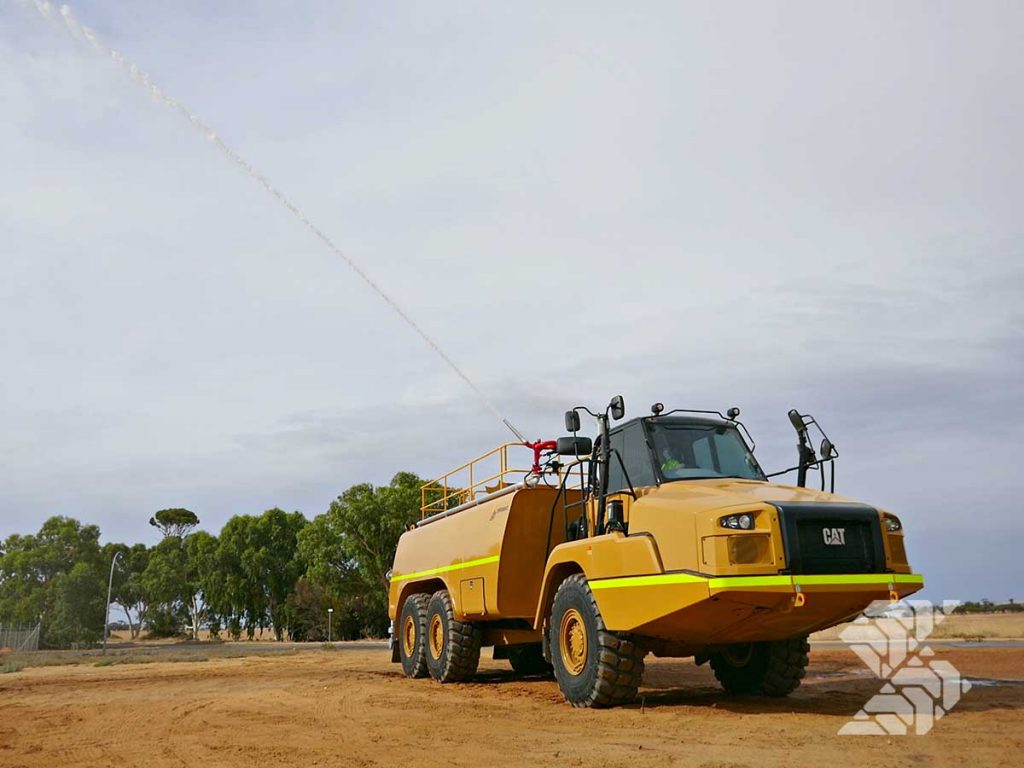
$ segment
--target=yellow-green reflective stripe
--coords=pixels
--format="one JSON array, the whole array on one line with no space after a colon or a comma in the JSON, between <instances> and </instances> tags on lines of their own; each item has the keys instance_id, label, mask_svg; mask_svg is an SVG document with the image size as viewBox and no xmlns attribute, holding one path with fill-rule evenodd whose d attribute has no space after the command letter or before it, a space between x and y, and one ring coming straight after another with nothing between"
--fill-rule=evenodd
<instances>
[{"instance_id":1,"label":"yellow-green reflective stripe","mask_svg":"<svg viewBox=\"0 0 1024 768\"><path fill-rule=\"evenodd\" d=\"M924 584L924 578L922 574L894 574L896 583L909 583Z\"/></svg>"},{"instance_id":2,"label":"yellow-green reflective stripe","mask_svg":"<svg viewBox=\"0 0 1024 768\"><path fill-rule=\"evenodd\" d=\"M709 587L712 589L722 589L756 587L792 586L793 582L793 577L789 576L754 576L750 577L723 577L713 578L709 580Z\"/></svg>"},{"instance_id":3,"label":"yellow-green reflective stripe","mask_svg":"<svg viewBox=\"0 0 1024 768\"><path fill-rule=\"evenodd\" d=\"M590 588L596 590L614 588L657 586L685 583L706 583L710 589L718 590L729 589L740 589L756 587L780 587L861 584L865 585L902 583L913 584L923 584L923 576L916 574L854 574L799 576L745 576L707 578L685 573L673 573L644 576L623 577L591 581Z\"/></svg>"},{"instance_id":4,"label":"yellow-green reflective stripe","mask_svg":"<svg viewBox=\"0 0 1024 768\"><path fill-rule=\"evenodd\" d=\"M852 575L825 575L793 576L794 583L798 585L831 585L854 584L884 584L907 583L923 583L923 576L916 574L856 574Z\"/></svg>"},{"instance_id":5,"label":"yellow-green reflective stripe","mask_svg":"<svg viewBox=\"0 0 1024 768\"><path fill-rule=\"evenodd\" d=\"M644 576L615 578L591 581L589 585L592 590L625 587L660 586L668 584L691 583L706 583L708 579L690 574L679 573Z\"/></svg>"},{"instance_id":6,"label":"yellow-green reflective stripe","mask_svg":"<svg viewBox=\"0 0 1024 768\"><path fill-rule=\"evenodd\" d=\"M460 563L420 571L407 574L393 576L392 581L394 582L407 580L426 576L435 575L446 572L499 562L499 556L495 555L467 561Z\"/></svg>"}]
</instances>

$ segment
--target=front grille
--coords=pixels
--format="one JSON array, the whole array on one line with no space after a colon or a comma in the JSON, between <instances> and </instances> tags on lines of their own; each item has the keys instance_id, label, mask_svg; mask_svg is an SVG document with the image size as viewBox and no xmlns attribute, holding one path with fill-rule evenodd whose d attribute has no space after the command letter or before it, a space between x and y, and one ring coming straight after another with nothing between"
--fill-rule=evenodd
<instances>
[{"instance_id":1,"label":"front grille","mask_svg":"<svg viewBox=\"0 0 1024 768\"><path fill-rule=\"evenodd\" d=\"M775 504L779 511L788 572L798 574L879 573L885 571L885 560L879 516L874 508L860 504L791 502Z\"/></svg>"}]
</instances>

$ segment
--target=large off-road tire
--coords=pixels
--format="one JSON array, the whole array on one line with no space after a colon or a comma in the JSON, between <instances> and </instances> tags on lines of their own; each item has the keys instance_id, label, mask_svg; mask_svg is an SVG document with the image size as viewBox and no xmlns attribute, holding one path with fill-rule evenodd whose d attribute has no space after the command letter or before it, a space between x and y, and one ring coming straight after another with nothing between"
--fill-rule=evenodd
<instances>
[{"instance_id":1,"label":"large off-road tire","mask_svg":"<svg viewBox=\"0 0 1024 768\"><path fill-rule=\"evenodd\" d=\"M398 644L401 663L406 676L410 678L422 678L428 675L426 655L427 610L430 596L426 594L414 594L407 597L400 615L396 640Z\"/></svg>"},{"instance_id":2,"label":"large off-road tire","mask_svg":"<svg viewBox=\"0 0 1024 768\"><path fill-rule=\"evenodd\" d=\"M566 700L576 707L609 707L630 702L636 695L643 673L645 652L629 635L607 631L593 595L584 576L576 573L563 581L555 594L549 628L549 640L555 677Z\"/></svg>"},{"instance_id":3,"label":"large off-road tire","mask_svg":"<svg viewBox=\"0 0 1024 768\"><path fill-rule=\"evenodd\" d=\"M528 644L508 647L508 659L513 669L518 675L527 676L550 676L553 672L552 664L543 657L543 648L541 643Z\"/></svg>"},{"instance_id":4,"label":"large off-road tire","mask_svg":"<svg viewBox=\"0 0 1024 768\"><path fill-rule=\"evenodd\" d=\"M449 593L444 589L431 596L427 611L426 648L426 666L431 677L442 683L455 682L468 680L476 673L480 657L481 629L471 622L458 621L454 615L454 607Z\"/></svg>"},{"instance_id":5,"label":"large off-road tire","mask_svg":"<svg viewBox=\"0 0 1024 768\"><path fill-rule=\"evenodd\" d=\"M741 644L727 647L720 652L711 655L710 663L717 679L727 691L735 693L752 693L775 697L783 697L793 692L801 683L808 661L809 645L806 636L789 639Z\"/></svg>"}]
</instances>

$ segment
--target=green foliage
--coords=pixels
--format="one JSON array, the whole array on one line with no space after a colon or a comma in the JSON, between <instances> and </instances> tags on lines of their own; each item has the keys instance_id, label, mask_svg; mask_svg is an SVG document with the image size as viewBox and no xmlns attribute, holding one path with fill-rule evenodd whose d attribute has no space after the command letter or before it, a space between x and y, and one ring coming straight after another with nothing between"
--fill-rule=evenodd
<instances>
[{"instance_id":1,"label":"green foliage","mask_svg":"<svg viewBox=\"0 0 1024 768\"><path fill-rule=\"evenodd\" d=\"M954 608L953 614L991 613L1015 613L1024 611L1024 604L1018 603L1011 599L1004 603L997 604L988 599L983 599L980 601L967 601Z\"/></svg>"},{"instance_id":2,"label":"green foliage","mask_svg":"<svg viewBox=\"0 0 1024 768\"><path fill-rule=\"evenodd\" d=\"M182 537L199 524L199 519L197 515L189 510L182 508L171 508L160 510L148 522L162 532L165 537L173 536Z\"/></svg>"},{"instance_id":3,"label":"green foliage","mask_svg":"<svg viewBox=\"0 0 1024 768\"><path fill-rule=\"evenodd\" d=\"M111 543L99 547L99 528L64 517L51 517L35 535L12 535L0 544L0 616L6 622L32 624L42 619L44 647L88 646L102 638L107 581L111 560L120 553L112 584L112 602L125 610L133 639L144 624L153 636L176 636L188 629L194 638L205 623L216 636L224 629L234 639L270 627L279 641L287 633L296 640L327 640L327 608L334 608L330 636L337 640L382 635L387 628L387 578L399 537L418 516L422 480L412 473L397 473L388 486L354 485L337 498L325 513L308 522L301 513L272 508L261 514L231 517L218 538L202 530L189 533L199 522L197 515L186 509L162 509L150 520L165 536L155 547Z\"/></svg>"},{"instance_id":4,"label":"green foliage","mask_svg":"<svg viewBox=\"0 0 1024 768\"><path fill-rule=\"evenodd\" d=\"M188 621L188 615L181 604L150 604L143 615L149 638L164 638L179 637L184 635Z\"/></svg>"},{"instance_id":5,"label":"green foliage","mask_svg":"<svg viewBox=\"0 0 1024 768\"><path fill-rule=\"evenodd\" d=\"M7 622L31 624L41 621L43 627L41 641L42 646L84 645L97 641L102 635L105 596L104 565L99 542L99 528L93 525L83 525L76 520L64 517L52 517L46 521L36 535L13 535L7 538L0 549L0 614Z\"/></svg>"},{"instance_id":6,"label":"green foliage","mask_svg":"<svg viewBox=\"0 0 1024 768\"><path fill-rule=\"evenodd\" d=\"M277 639L281 641L288 624L289 597L305 568L298 552L298 537L308 522L300 512L287 513L275 507L258 516L234 516L222 529L218 556L219 570L223 578L211 592L213 603L221 613L239 617L244 621L249 637L253 636L257 628L272 627Z\"/></svg>"},{"instance_id":7,"label":"green foliage","mask_svg":"<svg viewBox=\"0 0 1024 768\"><path fill-rule=\"evenodd\" d=\"M307 564L307 576L320 585L336 602L336 615L357 615L361 617L362 633L380 637L387 629L387 573L391 566L399 536L419 517L421 479L413 473L397 473L388 486L380 487L364 484L353 486L332 502L326 513L315 518L300 535L299 554Z\"/></svg>"},{"instance_id":8,"label":"green foliage","mask_svg":"<svg viewBox=\"0 0 1024 768\"><path fill-rule=\"evenodd\" d=\"M341 597L329 591L320 582L308 577L301 577L289 598L289 614L290 618L289 633L293 641L324 641L330 637L334 640L351 640L360 638L364 633L366 609L364 604L356 594ZM332 620L332 630L328 632L328 618ZM332 614L327 613L331 606L335 609Z\"/></svg>"},{"instance_id":9,"label":"green foliage","mask_svg":"<svg viewBox=\"0 0 1024 768\"><path fill-rule=\"evenodd\" d=\"M104 575L102 569L83 560L74 564L69 572L55 577L53 585L55 596L54 604L46 630L47 643L61 647L81 647L93 644L103 637L106 600Z\"/></svg>"},{"instance_id":10,"label":"green foliage","mask_svg":"<svg viewBox=\"0 0 1024 768\"><path fill-rule=\"evenodd\" d=\"M150 605L147 615L151 634L164 635L178 634L186 627L194 639L198 637L198 632L206 615L208 602L204 598L204 586L216 571L218 547L217 539L205 531L198 531L185 537L167 536L149 552L147 565L139 580L140 586Z\"/></svg>"}]
</instances>

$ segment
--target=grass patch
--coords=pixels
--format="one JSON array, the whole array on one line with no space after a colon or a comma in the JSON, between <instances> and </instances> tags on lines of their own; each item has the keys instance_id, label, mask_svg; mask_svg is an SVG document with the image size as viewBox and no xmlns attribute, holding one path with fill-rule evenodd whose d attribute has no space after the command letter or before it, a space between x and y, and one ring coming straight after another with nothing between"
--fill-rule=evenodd
<instances>
[{"instance_id":1,"label":"grass patch","mask_svg":"<svg viewBox=\"0 0 1024 768\"><path fill-rule=\"evenodd\" d=\"M24 664L14 661L8 661L0 665L0 674L16 673L24 669Z\"/></svg>"},{"instance_id":2,"label":"grass patch","mask_svg":"<svg viewBox=\"0 0 1024 768\"><path fill-rule=\"evenodd\" d=\"M981 642L986 640L986 636L982 634L974 633L967 633L959 635L959 639L966 642Z\"/></svg>"}]
</instances>

